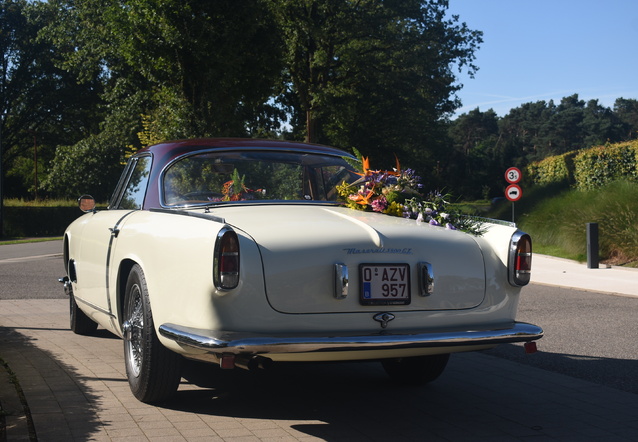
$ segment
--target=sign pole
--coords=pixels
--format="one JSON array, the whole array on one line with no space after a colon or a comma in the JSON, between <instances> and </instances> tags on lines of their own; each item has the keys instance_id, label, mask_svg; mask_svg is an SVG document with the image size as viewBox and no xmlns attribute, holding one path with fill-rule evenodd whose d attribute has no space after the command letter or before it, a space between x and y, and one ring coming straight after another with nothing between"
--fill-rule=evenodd
<instances>
[{"instance_id":1,"label":"sign pole","mask_svg":"<svg viewBox=\"0 0 638 442\"><path fill-rule=\"evenodd\" d=\"M505 195L508 200L512 202L512 223L515 223L515 201L518 201L522 196L522 190L518 184L521 181L522 175L521 171L515 167L511 167L506 170L505 175L505 179L509 184L505 191Z\"/></svg>"}]
</instances>

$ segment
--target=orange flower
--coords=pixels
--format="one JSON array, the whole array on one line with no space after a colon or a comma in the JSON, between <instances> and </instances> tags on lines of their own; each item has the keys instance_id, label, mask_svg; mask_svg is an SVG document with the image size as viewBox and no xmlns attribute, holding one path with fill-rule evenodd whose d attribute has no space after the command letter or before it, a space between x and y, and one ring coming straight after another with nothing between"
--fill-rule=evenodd
<instances>
[{"instance_id":1,"label":"orange flower","mask_svg":"<svg viewBox=\"0 0 638 442\"><path fill-rule=\"evenodd\" d=\"M400 176L401 174L401 168L400 163L398 158L395 153L396 165L396 167L394 171L386 171L387 174L395 176Z\"/></svg>"},{"instance_id":2,"label":"orange flower","mask_svg":"<svg viewBox=\"0 0 638 442\"><path fill-rule=\"evenodd\" d=\"M350 196L350 199L358 204L363 205L367 205L371 204L371 198L375 196L374 192L371 190L366 190L368 191L361 190L363 191L360 191L355 195Z\"/></svg>"}]
</instances>

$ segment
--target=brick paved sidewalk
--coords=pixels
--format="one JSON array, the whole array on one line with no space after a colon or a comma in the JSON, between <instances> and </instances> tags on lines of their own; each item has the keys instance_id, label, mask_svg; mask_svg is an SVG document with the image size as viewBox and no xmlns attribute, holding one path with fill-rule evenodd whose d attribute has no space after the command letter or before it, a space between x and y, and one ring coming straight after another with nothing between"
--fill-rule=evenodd
<instances>
[{"instance_id":1,"label":"brick paved sidewalk","mask_svg":"<svg viewBox=\"0 0 638 442\"><path fill-rule=\"evenodd\" d=\"M478 353L454 355L446 372L433 384L419 388L396 387L389 383L378 364L318 366L259 376L239 375L239 384L229 388L221 382L215 389L202 389L183 382L175 400L161 408L140 403L131 394L125 376L121 341L102 330L92 337L78 336L68 330L68 300L0 300L0 356L16 374L28 402L39 441L216 440L220 441L401 440L561 440L638 440L638 395L628 393ZM25 426L8 435L7 440L30 440ZM6 389L0 389L0 402L9 404Z\"/></svg>"}]
</instances>

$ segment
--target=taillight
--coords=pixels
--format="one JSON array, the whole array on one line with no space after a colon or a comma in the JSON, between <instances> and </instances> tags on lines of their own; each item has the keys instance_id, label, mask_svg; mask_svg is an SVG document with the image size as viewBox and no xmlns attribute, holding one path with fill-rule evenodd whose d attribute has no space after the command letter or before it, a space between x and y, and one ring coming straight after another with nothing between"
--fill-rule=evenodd
<instances>
[{"instance_id":1,"label":"taillight","mask_svg":"<svg viewBox=\"0 0 638 442\"><path fill-rule=\"evenodd\" d=\"M219 290L228 290L236 288L239 283L240 257L239 250L239 242L236 232L229 227L223 227L218 234L215 247L213 276L215 285Z\"/></svg>"},{"instance_id":2,"label":"taillight","mask_svg":"<svg viewBox=\"0 0 638 442\"><path fill-rule=\"evenodd\" d=\"M532 243L531 238L528 234L518 231L513 236L511 241L509 263L509 283L515 286L522 286L527 285L530 281L531 273L532 251Z\"/></svg>"}]
</instances>

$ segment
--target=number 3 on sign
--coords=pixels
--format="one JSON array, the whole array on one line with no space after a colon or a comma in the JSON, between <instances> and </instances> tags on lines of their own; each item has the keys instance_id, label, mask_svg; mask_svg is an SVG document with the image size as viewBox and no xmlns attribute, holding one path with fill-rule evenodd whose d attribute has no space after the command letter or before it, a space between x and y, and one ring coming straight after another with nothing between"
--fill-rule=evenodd
<instances>
[{"instance_id":1,"label":"number 3 on sign","mask_svg":"<svg viewBox=\"0 0 638 442\"><path fill-rule=\"evenodd\" d=\"M522 175L520 170L518 168L514 167L509 167L511 168L508 168L505 174L505 178L508 183L513 184L518 183L521 179Z\"/></svg>"}]
</instances>

